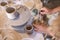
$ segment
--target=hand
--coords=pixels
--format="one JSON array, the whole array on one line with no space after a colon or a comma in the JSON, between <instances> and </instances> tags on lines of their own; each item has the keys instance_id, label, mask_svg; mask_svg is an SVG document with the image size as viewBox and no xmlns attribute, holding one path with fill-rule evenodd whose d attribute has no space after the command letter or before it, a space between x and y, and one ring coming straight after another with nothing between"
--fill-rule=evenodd
<instances>
[{"instance_id":1,"label":"hand","mask_svg":"<svg viewBox=\"0 0 60 40\"><path fill-rule=\"evenodd\" d=\"M44 7L40 9L40 13L43 15L44 14L46 14L50 11L46 8Z\"/></svg>"},{"instance_id":2,"label":"hand","mask_svg":"<svg viewBox=\"0 0 60 40\"><path fill-rule=\"evenodd\" d=\"M47 32L47 26L42 24L41 25L33 24L35 28L35 31L42 32Z\"/></svg>"},{"instance_id":3,"label":"hand","mask_svg":"<svg viewBox=\"0 0 60 40\"><path fill-rule=\"evenodd\" d=\"M35 31L40 32L44 32L42 33L48 34L54 37L54 33L52 32L50 27L47 27L47 26L43 24L41 25L33 24L35 28Z\"/></svg>"}]
</instances>

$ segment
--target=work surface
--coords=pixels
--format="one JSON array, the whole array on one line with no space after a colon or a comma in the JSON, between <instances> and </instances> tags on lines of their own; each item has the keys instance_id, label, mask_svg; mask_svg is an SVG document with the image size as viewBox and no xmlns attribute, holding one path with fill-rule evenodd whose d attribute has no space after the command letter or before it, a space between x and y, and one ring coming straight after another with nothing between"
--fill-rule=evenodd
<instances>
[{"instance_id":1,"label":"work surface","mask_svg":"<svg viewBox=\"0 0 60 40\"><path fill-rule=\"evenodd\" d=\"M5 18L7 17L5 13L6 13L4 9L4 13L3 11L0 11L1 12L0 17L0 34L2 37L3 40L6 35L7 40L21 40L23 38L29 38L31 36L25 33L21 33L17 32L14 30L13 29L11 26L12 25L9 25L7 20L9 20ZM42 38L40 39L42 40L43 37L42 37L42 35L38 35L41 36ZM12 38L11 39L11 37L12 37Z\"/></svg>"},{"instance_id":2,"label":"work surface","mask_svg":"<svg viewBox=\"0 0 60 40\"><path fill-rule=\"evenodd\" d=\"M0 40L6 40L4 39L11 40L22 40L22 38L27 38L31 36L25 33L20 33L14 30L13 29L11 26L12 25L9 25L7 20L9 19L6 19L7 17L5 13L7 12L3 9L2 10L0 6ZM35 4L38 5L39 7L39 4ZM37 5L36 8L38 9ZM40 40L42 40L41 38ZM36 2L36 1L35 0L35 2Z\"/></svg>"}]
</instances>

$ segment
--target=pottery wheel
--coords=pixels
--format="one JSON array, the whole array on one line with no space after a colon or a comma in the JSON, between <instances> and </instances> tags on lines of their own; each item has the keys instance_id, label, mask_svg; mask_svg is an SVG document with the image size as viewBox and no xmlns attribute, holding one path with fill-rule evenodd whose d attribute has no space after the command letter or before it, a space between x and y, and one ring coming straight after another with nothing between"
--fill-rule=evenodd
<instances>
[{"instance_id":1,"label":"pottery wheel","mask_svg":"<svg viewBox=\"0 0 60 40\"><path fill-rule=\"evenodd\" d=\"M7 17L6 13L3 13L3 17L4 17L2 20L4 19L6 21L5 24L8 25L17 26L22 25L29 21L29 20L31 16L30 10L26 7L21 5L20 6L17 10L18 14L19 12L19 16L16 20L12 20Z\"/></svg>"}]
</instances>

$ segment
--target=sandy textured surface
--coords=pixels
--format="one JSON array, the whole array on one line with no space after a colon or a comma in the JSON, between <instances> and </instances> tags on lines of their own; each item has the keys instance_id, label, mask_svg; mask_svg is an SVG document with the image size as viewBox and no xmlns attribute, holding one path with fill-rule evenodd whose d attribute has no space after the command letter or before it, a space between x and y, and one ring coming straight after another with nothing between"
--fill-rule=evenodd
<instances>
[{"instance_id":1,"label":"sandy textured surface","mask_svg":"<svg viewBox=\"0 0 60 40\"><path fill-rule=\"evenodd\" d=\"M7 40L21 40L22 38L29 37L27 34L24 34L24 33L22 34L22 33L19 33L13 30L12 27L9 24L7 24L8 22L7 22L7 19L5 17L7 15L5 14L6 13L4 9L2 10L0 6L0 40L8 39ZM35 3L35 8L40 9L41 8L41 5L39 0L34 0L34 3ZM28 7L30 6L31 7L32 5L30 3L27 4ZM29 4L30 4L30 5ZM6 36L6 37L5 36ZM5 38L4 38L5 37Z\"/></svg>"}]
</instances>

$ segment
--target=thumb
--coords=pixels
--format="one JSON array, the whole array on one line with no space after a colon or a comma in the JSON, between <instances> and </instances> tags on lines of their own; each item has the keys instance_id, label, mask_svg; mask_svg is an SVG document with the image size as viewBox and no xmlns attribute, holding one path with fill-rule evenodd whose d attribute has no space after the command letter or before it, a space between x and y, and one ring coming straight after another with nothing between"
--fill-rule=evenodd
<instances>
[{"instance_id":1,"label":"thumb","mask_svg":"<svg viewBox=\"0 0 60 40\"><path fill-rule=\"evenodd\" d=\"M35 24L33 24L33 26L38 26Z\"/></svg>"},{"instance_id":2,"label":"thumb","mask_svg":"<svg viewBox=\"0 0 60 40\"><path fill-rule=\"evenodd\" d=\"M39 32L39 29L37 28L33 29L38 32Z\"/></svg>"}]
</instances>

